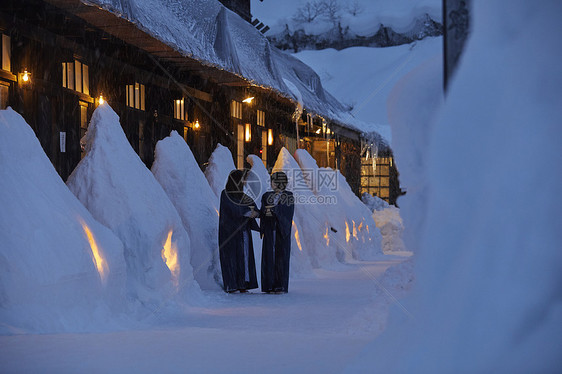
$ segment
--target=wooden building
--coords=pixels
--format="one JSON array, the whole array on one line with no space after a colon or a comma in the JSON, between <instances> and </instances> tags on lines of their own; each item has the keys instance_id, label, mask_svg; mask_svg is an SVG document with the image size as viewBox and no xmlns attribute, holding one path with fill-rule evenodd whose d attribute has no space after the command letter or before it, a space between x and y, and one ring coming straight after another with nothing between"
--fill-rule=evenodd
<instances>
[{"instance_id":1,"label":"wooden building","mask_svg":"<svg viewBox=\"0 0 562 374\"><path fill-rule=\"evenodd\" d=\"M102 7L87 5L78 0L4 0L0 8L0 31L2 39L2 65L0 71L0 109L10 106L22 115L34 130L44 150L63 179L68 177L83 156L83 137L94 109L102 101L107 101L119 116L124 131L131 145L148 167L153 163L155 143L175 130L184 136L202 169L218 142L230 148L238 168L244 167L247 154L260 155L267 167L272 167L281 148L286 147L292 152L297 148L307 148L320 165L340 169L355 192L359 194L361 181L360 132L352 127L306 109L295 119L296 101L269 86L188 55L169 45L138 25Z\"/></svg>"}]
</instances>

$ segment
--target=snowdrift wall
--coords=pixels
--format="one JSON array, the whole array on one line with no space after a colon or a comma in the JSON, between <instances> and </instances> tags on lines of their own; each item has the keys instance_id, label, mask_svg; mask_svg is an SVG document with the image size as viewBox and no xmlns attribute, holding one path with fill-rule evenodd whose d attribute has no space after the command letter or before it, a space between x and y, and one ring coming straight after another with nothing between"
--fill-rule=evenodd
<instances>
[{"instance_id":1,"label":"snowdrift wall","mask_svg":"<svg viewBox=\"0 0 562 374\"><path fill-rule=\"evenodd\" d=\"M22 117L11 109L0 110L0 333L21 332L95 331L110 313L118 313L125 287L125 267L122 244L112 232L93 219L91 215L67 188L48 159L34 133Z\"/></svg>"},{"instance_id":2,"label":"snowdrift wall","mask_svg":"<svg viewBox=\"0 0 562 374\"><path fill-rule=\"evenodd\" d=\"M207 167L205 171L205 176L212 190L215 194L218 200L220 197L222 190L224 190L229 173L236 169L233 160L232 155L229 149L219 143L209 159Z\"/></svg>"},{"instance_id":3,"label":"snowdrift wall","mask_svg":"<svg viewBox=\"0 0 562 374\"><path fill-rule=\"evenodd\" d=\"M406 305L417 321L400 321L400 314L394 316L396 322L365 351L349 372L513 373L558 372L562 366L560 347L562 332L562 257L561 244L562 178L558 168L562 163L560 114L562 91L562 76L559 63L562 52L560 20L562 5L559 1L542 1L539 7L524 0L511 1L507 12L504 2L472 1L471 36L447 95L445 106L429 137L429 153L424 170L428 187L421 194L408 192L408 199L426 199L426 209L416 212L426 223L420 227L420 250L416 258L417 282L414 296ZM425 112L427 107L417 106L409 109Z\"/></svg>"},{"instance_id":4,"label":"snowdrift wall","mask_svg":"<svg viewBox=\"0 0 562 374\"><path fill-rule=\"evenodd\" d=\"M305 179L316 197L324 199L332 198L336 201L318 205L326 217L326 233L338 248L340 258L366 260L372 259L377 255L381 254L381 244L382 238L369 210L355 195L344 177L339 171L335 171L329 168L319 168L313 157L305 149L298 149L295 153L295 159L303 172L310 176ZM336 229L336 233L332 228Z\"/></svg>"},{"instance_id":5,"label":"snowdrift wall","mask_svg":"<svg viewBox=\"0 0 562 374\"><path fill-rule=\"evenodd\" d=\"M175 296L186 297L194 297L199 287L195 284L190 263L190 242L177 211L158 182L130 146L119 123L119 118L107 103L99 106L94 112L86 136L86 154L69 178L67 184L71 190L88 209L96 219L111 229L124 243L129 295L151 309Z\"/></svg>"},{"instance_id":6,"label":"snowdrift wall","mask_svg":"<svg viewBox=\"0 0 562 374\"><path fill-rule=\"evenodd\" d=\"M155 153L155 158L152 168L152 172L161 185L176 208L189 235L191 243L191 264L194 270L194 276L202 289L216 289L222 284L218 252L218 218L219 214L217 197L213 192L186 142L176 131L172 131L171 135L157 143Z\"/></svg>"}]
</instances>

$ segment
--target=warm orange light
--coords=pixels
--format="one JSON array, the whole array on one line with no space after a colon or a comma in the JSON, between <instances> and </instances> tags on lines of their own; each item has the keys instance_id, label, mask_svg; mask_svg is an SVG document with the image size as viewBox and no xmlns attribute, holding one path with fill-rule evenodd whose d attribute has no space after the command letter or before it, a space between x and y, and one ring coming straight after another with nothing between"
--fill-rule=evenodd
<instances>
[{"instance_id":1,"label":"warm orange light","mask_svg":"<svg viewBox=\"0 0 562 374\"><path fill-rule=\"evenodd\" d=\"M349 226L347 221L345 222L346 226L346 242L349 242L351 237Z\"/></svg>"},{"instance_id":2,"label":"warm orange light","mask_svg":"<svg viewBox=\"0 0 562 374\"><path fill-rule=\"evenodd\" d=\"M272 129L268 129L268 144L269 146L273 145L273 133Z\"/></svg>"},{"instance_id":3,"label":"warm orange light","mask_svg":"<svg viewBox=\"0 0 562 374\"><path fill-rule=\"evenodd\" d=\"M199 123L197 119L194 125L195 129L199 129L200 128L200 124Z\"/></svg>"},{"instance_id":4,"label":"warm orange light","mask_svg":"<svg viewBox=\"0 0 562 374\"><path fill-rule=\"evenodd\" d=\"M250 142L251 140L251 125L248 123L246 123L245 128L245 140L246 142Z\"/></svg>"},{"instance_id":5,"label":"warm orange light","mask_svg":"<svg viewBox=\"0 0 562 374\"><path fill-rule=\"evenodd\" d=\"M253 101L254 97L248 97L244 99L243 102L246 103L251 103Z\"/></svg>"},{"instance_id":6,"label":"warm orange light","mask_svg":"<svg viewBox=\"0 0 562 374\"><path fill-rule=\"evenodd\" d=\"M302 252L302 246L301 244L299 235L297 227L293 219L292 224L292 226L294 230L295 234L294 234L297 245L300 251Z\"/></svg>"},{"instance_id":7,"label":"warm orange light","mask_svg":"<svg viewBox=\"0 0 562 374\"><path fill-rule=\"evenodd\" d=\"M28 82L29 80L29 74L26 69L23 74L22 78L24 82Z\"/></svg>"},{"instance_id":8,"label":"warm orange light","mask_svg":"<svg viewBox=\"0 0 562 374\"><path fill-rule=\"evenodd\" d=\"M102 94L101 93L98 99L98 103L99 105L103 105L105 102L105 101Z\"/></svg>"},{"instance_id":9,"label":"warm orange light","mask_svg":"<svg viewBox=\"0 0 562 374\"><path fill-rule=\"evenodd\" d=\"M358 234L356 225L355 221L352 220L353 228L353 236L356 240L360 240L358 238Z\"/></svg>"},{"instance_id":10,"label":"warm orange light","mask_svg":"<svg viewBox=\"0 0 562 374\"><path fill-rule=\"evenodd\" d=\"M109 273L109 269L107 264L100 249L99 249L91 231L84 221L80 220L81 225L88 239L93 256L93 260L103 284L106 280Z\"/></svg>"},{"instance_id":11,"label":"warm orange light","mask_svg":"<svg viewBox=\"0 0 562 374\"><path fill-rule=\"evenodd\" d=\"M329 246L330 244L329 229L327 226L326 231L326 232L324 236L324 237L326 241L326 246Z\"/></svg>"},{"instance_id":12,"label":"warm orange light","mask_svg":"<svg viewBox=\"0 0 562 374\"><path fill-rule=\"evenodd\" d=\"M168 234L162 249L161 254L162 258L166 265L169 269L172 275L172 280L175 286L177 287L179 283L179 275L180 269L178 259L178 254L176 245L172 241L172 236L173 232L171 229Z\"/></svg>"}]
</instances>

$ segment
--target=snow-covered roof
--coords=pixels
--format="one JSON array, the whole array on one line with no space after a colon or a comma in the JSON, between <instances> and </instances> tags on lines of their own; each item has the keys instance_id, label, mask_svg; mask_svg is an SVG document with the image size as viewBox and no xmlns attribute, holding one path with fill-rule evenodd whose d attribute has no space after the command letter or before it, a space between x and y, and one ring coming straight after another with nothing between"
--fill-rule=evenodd
<instances>
[{"instance_id":1,"label":"snow-covered roof","mask_svg":"<svg viewBox=\"0 0 562 374\"><path fill-rule=\"evenodd\" d=\"M345 106L323 89L319 76L308 66L299 60L277 49L256 29L233 12L227 9L218 0L80 0L83 4L99 7L132 23L139 29L178 51L183 55L239 76L254 85L276 90L281 95L294 101L302 101L304 108L309 112L320 115L345 127L362 133L374 131L369 125L354 118ZM294 87L289 88L285 81L291 82L298 90L301 96L294 95Z\"/></svg>"}]
</instances>

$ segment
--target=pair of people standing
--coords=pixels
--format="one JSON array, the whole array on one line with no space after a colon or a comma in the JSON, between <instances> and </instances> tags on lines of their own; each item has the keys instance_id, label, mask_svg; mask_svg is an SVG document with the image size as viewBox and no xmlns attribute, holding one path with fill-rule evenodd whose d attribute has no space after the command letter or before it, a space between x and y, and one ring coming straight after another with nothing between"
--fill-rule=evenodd
<instances>
[{"instance_id":1,"label":"pair of people standing","mask_svg":"<svg viewBox=\"0 0 562 374\"><path fill-rule=\"evenodd\" d=\"M225 190L221 193L219 227L219 246L220 260L224 286L224 290L229 293L238 291L245 292L250 289L258 288L252 239L251 230L259 231L263 239L261 275L262 291L268 293L284 293L288 291L292 220L294 211L294 202L292 193L285 190L288 182L287 176L283 172L274 173L271 177L271 184L273 191L266 192L262 197L261 208L257 211L255 201L244 193L244 185L248 170L235 170L229 174ZM257 222L256 218L260 218L260 226Z\"/></svg>"}]
</instances>

